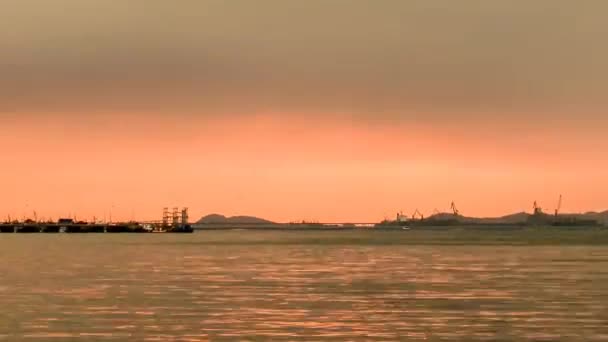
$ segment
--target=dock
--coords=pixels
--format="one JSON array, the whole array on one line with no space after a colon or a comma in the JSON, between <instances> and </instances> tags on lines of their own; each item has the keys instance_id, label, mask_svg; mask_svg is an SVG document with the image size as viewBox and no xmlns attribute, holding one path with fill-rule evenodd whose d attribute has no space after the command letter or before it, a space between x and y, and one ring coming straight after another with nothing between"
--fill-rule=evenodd
<instances>
[{"instance_id":1,"label":"dock","mask_svg":"<svg viewBox=\"0 0 608 342\"><path fill-rule=\"evenodd\" d=\"M135 221L112 223L106 223L79 221L69 218L63 218L56 221L50 221L42 222L29 219L25 219L22 221L8 221L0 224L0 233L193 233L194 230L188 222L188 209L184 208L179 214L178 208L174 208L172 213L169 212L168 208L164 208L162 221L145 221L141 222Z\"/></svg>"}]
</instances>

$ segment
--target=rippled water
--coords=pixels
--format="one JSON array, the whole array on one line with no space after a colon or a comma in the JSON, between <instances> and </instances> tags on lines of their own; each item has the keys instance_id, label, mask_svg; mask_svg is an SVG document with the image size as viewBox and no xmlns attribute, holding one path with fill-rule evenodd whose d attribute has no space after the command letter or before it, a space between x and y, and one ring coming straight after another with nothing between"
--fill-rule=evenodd
<instances>
[{"instance_id":1,"label":"rippled water","mask_svg":"<svg viewBox=\"0 0 608 342\"><path fill-rule=\"evenodd\" d=\"M456 246L408 243L408 233L396 232L250 232L216 231L183 235L155 234L133 235L32 235L10 234L0 235L0 340L110 341L303 340L309 341L386 340L424 339L431 340L608 340L608 246L493 246L470 244Z\"/></svg>"}]
</instances>

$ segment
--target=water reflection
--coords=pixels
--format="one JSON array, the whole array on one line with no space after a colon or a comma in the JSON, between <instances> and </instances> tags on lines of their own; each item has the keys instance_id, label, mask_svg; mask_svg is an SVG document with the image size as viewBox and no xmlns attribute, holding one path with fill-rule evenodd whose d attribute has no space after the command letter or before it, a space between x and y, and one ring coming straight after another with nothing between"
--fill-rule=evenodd
<instances>
[{"instance_id":1,"label":"water reflection","mask_svg":"<svg viewBox=\"0 0 608 342\"><path fill-rule=\"evenodd\" d=\"M186 237L162 236L34 236L0 239L1 273L0 296L0 340L81 340L85 341L124 340L162 341L253 340L313 340L317 341L427 339L454 340L608 340L608 247L567 247L406 246L393 242L387 245L301 244L259 243L267 233L208 232ZM196 244L209 239L245 239L242 243ZM395 235L387 235L387 239L400 239ZM256 244L247 244L247 239L254 239Z\"/></svg>"}]
</instances>

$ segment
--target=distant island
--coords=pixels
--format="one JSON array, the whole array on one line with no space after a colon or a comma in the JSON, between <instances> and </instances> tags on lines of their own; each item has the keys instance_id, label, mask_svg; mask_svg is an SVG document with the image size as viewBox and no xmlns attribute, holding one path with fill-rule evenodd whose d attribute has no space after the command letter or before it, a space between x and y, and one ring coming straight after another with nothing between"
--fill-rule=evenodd
<instances>
[{"instance_id":1,"label":"distant island","mask_svg":"<svg viewBox=\"0 0 608 342\"><path fill-rule=\"evenodd\" d=\"M275 224L274 222L264 219L252 216L237 216L227 217L223 215L217 214L211 214L205 216L198 220L195 224L200 225L222 225L226 224L249 225L271 225Z\"/></svg>"},{"instance_id":2,"label":"distant island","mask_svg":"<svg viewBox=\"0 0 608 342\"><path fill-rule=\"evenodd\" d=\"M608 226L608 211L573 214L560 213L552 214L547 214L538 208L533 214L522 212L496 217L473 217L461 215L456 209L454 213L436 213L427 217L423 216L417 211L409 217L398 212L394 219L386 219L374 224L340 223L329 224L317 222L304 222L278 223L265 219L253 216L235 216L229 217L219 214L206 215L194 223L195 227L203 229L243 228L264 229L290 228L295 229L345 229L366 228L417 227L445 227L449 226L476 227L494 227L498 228L506 227L541 226L590 226Z\"/></svg>"},{"instance_id":3,"label":"distant island","mask_svg":"<svg viewBox=\"0 0 608 342\"><path fill-rule=\"evenodd\" d=\"M608 211L604 211L602 212L595 212L579 213L551 215L540 212L531 214L525 212L521 212L498 217L470 217L459 215L452 213L440 213L432 215L424 219L426 220L435 221L458 220L464 223L469 223L492 224L496 223L509 224L525 223L535 219L555 220L568 221L597 221L600 223L608 223Z\"/></svg>"},{"instance_id":4,"label":"distant island","mask_svg":"<svg viewBox=\"0 0 608 342\"><path fill-rule=\"evenodd\" d=\"M386 226L408 224L414 225L437 226L455 225L470 226L506 226L510 225L523 226L595 226L608 224L608 211L600 212L591 212L574 214L562 213L546 214L540 208L536 207L534 212L531 214L523 212L497 217L488 217L484 218L463 216L456 210L452 213L437 213L428 217L412 215L408 217L398 213L393 221L386 219L379 224L381 226Z\"/></svg>"}]
</instances>

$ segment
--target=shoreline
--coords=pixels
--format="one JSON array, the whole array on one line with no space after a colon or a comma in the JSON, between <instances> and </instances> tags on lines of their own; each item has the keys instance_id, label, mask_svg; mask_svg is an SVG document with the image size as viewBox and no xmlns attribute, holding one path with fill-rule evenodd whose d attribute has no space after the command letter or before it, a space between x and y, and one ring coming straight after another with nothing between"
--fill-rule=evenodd
<instances>
[{"instance_id":1,"label":"shoreline","mask_svg":"<svg viewBox=\"0 0 608 342\"><path fill-rule=\"evenodd\" d=\"M608 230L608 227L603 225L562 225L558 226L552 225L536 225L514 224L475 224L469 225L465 224L453 225L423 225L401 226L385 226L379 225L371 227L335 226L319 226L283 224L267 225L261 225L213 224L205 224L201 225L193 224L192 228L196 231L235 230L248 230L279 231L405 231L444 231L455 230L478 231L512 231L535 230L541 229L546 230L600 230L604 229Z\"/></svg>"}]
</instances>

